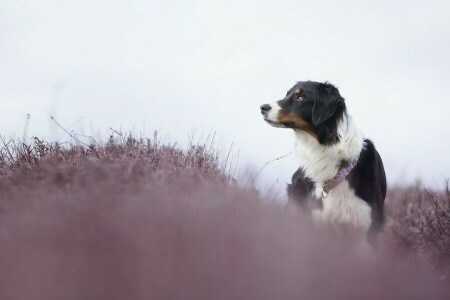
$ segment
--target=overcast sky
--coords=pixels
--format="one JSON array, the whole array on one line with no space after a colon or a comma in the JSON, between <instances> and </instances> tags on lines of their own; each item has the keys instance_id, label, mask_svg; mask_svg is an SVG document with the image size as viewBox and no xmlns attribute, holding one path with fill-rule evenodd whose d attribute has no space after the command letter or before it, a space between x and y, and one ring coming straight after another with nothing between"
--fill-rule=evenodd
<instances>
[{"instance_id":1,"label":"overcast sky","mask_svg":"<svg viewBox=\"0 0 450 300\"><path fill-rule=\"evenodd\" d=\"M248 167L259 169L268 161L291 152L294 144L293 133L287 129L272 128L262 121L258 105L282 98L287 90L298 80L329 81L338 86L356 123L375 143L385 163L388 179L391 183L411 182L420 177L426 185L441 186L450 175L450 54L450 1L233 1L194 1L42 0L38 1L0 0L0 135L22 137L27 113L31 114L28 136L36 135L52 139L69 140L49 119L50 114L70 130L87 135L107 137L109 127L151 135L157 129L165 139L185 145L189 134L196 129L198 135L216 132L218 142L225 151L232 143L239 152L241 173ZM294 154L266 166L259 178L259 185L282 190L299 164Z\"/></svg>"}]
</instances>

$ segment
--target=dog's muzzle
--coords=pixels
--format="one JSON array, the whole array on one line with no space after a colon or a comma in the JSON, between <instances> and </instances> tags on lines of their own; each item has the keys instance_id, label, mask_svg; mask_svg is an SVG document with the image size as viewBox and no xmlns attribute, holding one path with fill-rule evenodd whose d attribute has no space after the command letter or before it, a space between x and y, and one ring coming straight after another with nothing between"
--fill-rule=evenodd
<instances>
[{"instance_id":1,"label":"dog's muzzle","mask_svg":"<svg viewBox=\"0 0 450 300\"><path fill-rule=\"evenodd\" d=\"M268 104L264 104L260 106L260 110L262 115L263 115L265 121L271 125L275 127L285 127L284 125L280 123L279 118L279 113L281 109L277 103L275 102L276 103Z\"/></svg>"}]
</instances>

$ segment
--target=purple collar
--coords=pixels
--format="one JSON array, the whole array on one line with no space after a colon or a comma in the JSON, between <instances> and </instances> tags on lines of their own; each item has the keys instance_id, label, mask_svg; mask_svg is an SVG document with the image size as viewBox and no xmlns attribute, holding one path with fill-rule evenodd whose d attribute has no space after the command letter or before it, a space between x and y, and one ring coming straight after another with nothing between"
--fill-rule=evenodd
<instances>
[{"instance_id":1,"label":"purple collar","mask_svg":"<svg viewBox=\"0 0 450 300\"><path fill-rule=\"evenodd\" d=\"M343 181L348 175L355 166L357 163L359 159L359 155L349 163L340 168L336 175L331 179L325 181L322 191L321 196L322 194L322 198L326 198L331 190L333 188Z\"/></svg>"}]
</instances>

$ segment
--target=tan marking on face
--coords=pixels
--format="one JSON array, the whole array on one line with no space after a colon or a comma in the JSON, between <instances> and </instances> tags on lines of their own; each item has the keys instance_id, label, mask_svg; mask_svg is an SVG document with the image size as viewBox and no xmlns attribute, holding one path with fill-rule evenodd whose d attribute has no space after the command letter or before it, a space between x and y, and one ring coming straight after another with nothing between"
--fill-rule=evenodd
<instances>
[{"instance_id":1,"label":"tan marking on face","mask_svg":"<svg viewBox=\"0 0 450 300\"><path fill-rule=\"evenodd\" d=\"M301 89L296 89L294 92L294 94L300 94L301 93Z\"/></svg>"},{"instance_id":2,"label":"tan marking on face","mask_svg":"<svg viewBox=\"0 0 450 300\"><path fill-rule=\"evenodd\" d=\"M312 128L307 122L296 115L292 114L286 114L282 111L280 111L278 117L279 122L282 123L292 123L294 124L293 128L296 129L302 130L309 134L315 138L318 139L317 135Z\"/></svg>"}]
</instances>

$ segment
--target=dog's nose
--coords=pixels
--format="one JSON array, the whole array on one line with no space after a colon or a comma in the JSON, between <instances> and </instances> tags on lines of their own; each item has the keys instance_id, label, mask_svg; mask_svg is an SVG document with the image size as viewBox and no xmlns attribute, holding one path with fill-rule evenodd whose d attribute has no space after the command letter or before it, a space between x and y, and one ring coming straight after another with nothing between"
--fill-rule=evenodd
<instances>
[{"instance_id":1,"label":"dog's nose","mask_svg":"<svg viewBox=\"0 0 450 300\"><path fill-rule=\"evenodd\" d=\"M261 112L261 113L268 112L271 108L272 107L268 104L264 104L260 106Z\"/></svg>"}]
</instances>

